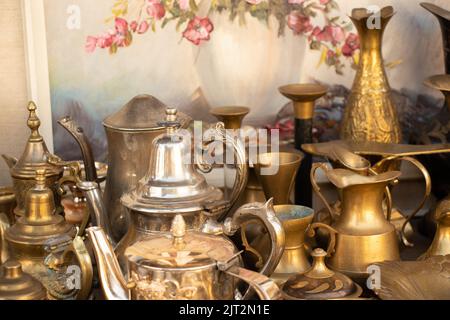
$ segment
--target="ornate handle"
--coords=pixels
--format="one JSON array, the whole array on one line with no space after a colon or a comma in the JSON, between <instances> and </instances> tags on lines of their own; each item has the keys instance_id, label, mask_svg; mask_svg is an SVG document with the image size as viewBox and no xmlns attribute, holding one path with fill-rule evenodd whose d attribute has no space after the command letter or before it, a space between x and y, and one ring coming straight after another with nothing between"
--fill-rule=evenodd
<instances>
[{"instance_id":1,"label":"ornate handle","mask_svg":"<svg viewBox=\"0 0 450 320\"><path fill-rule=\"evenodd\" d=\"M329 232L330 238L328 247L326 251L327 251L327 257L330 257L335 251L336 240L336 236L338 232L333 228L330 226L326 224L320 223L312 223L308 228L306 232L306 234L310 237L314 237L315 235L315 229L319 229L321 228L325 229Z\"/></svg>"},{"instance_id":2,"label":"ornate handle","mask_svg":"<svg viewBox=\"0 0 450 320\"><path fill-rule=\"evenodd\" d=\"M78 126L74 120L67 116L59 120L58 123L74 138L80 147L83 159L86 181L97 181L97 171L95 165L95 161L93 155L92 149L89 142L86 137L82 128Z\"/></svg>"},{"instance_id":3,"label":"ornate handle","mask_svg":"<svg viewBox=\"0 0 450 320\"><path fill-rule=\"evenodd\" d=\"M315 177L316 172L318 169L322 169L325 173L329 170L326 164L324 163L315 163L312 165L311 174L310 172L311 178L311 182L313 189L317 194L326 207L329 213L329 216L332 222L333 216L333 209L320 190L320 187L319 187Z\"/></svg>"},{"instance_id":4,"label":"ornate handle","mask_svg":"<svg viewBox=\"0 0 450 320\"><path fill-rule=\"evenodd\" d=\"M225 234L230 236L235 234L246 222L253 220L259 220L266 228L270 237L271 245L270 253L266 262L259 273L269 276L273 273L279 262L284 251L285 239L285 233L281 223L275 214L273 206L273 199L271 199L264 204L262 203L255 203L247 204L241 207L235 212L231 218L227 218L224 223L224 230ZM249 246L247 246L247 250L249 250Z\"/></svg>"},{"instance_id":5,"label":"ornate handle","mask_svg":"<svg viewBox=\"0 0 450 320\"><path fill-rule=\"evenodd\" d=\"M229 208L233 207L238 198L242 193L247 183L248 177L248 168L246 160L246 156L244 144L238 139L226 132L224 123L218 122L214 128L214 132L218 135L225 145L225 146L229 144L232 146L234 151L236 155L236 177L230 197L229 202ZM207 173L212 170L212 165L203 162L203 157L196 157L196 163L200 171ZM226 217L227 213L228 212L225 212L216 220L221 221ZM215 140L205 142L203 147L207 148Z\"/></svg>"},{"instance_id":6,"label":"ornate handle","mask_svg":"<svg viewBox=\"0 0 450 320\"><path fill-rule=\"evenodd\" d=\"M405 161L409 162L420 170L424 178L425 182L425 189L424 196L420 202L418 206L413 212L405 221L402 226L401 231L401 235L402 241L405 246L412 246L414 245L410 242L408 240L405 233L405 229L407 225L416 215L424 206L431 192L431 178L427 170L420 161L412 157L408 156L398 158L394 156L393 157L389 157L382 160L373 167L376 168L381 168L385 164L389 165L391 161L396 160L401 161ZM390 220L390 215L388 215L388 220ZM392 209L392 203L391 206Z\"/></svg>"},{"instance_id":7,"label":"ornate handle","mask_svg":"<svg viewBox=\"0 0 450 320\"><path fill-rule=\"evenodd\" d=\"M8 244L5 237L5 233L7 228L9 228L9 221L5 213L0 213L0 264L2 264L6 262L9 258L9 251Z\"/></svg>"},{"instance_id":8,"label":"ornate handle","mask_svg":"<svg viewBox=\"0 0 450 320\"><path fill-rule=\"evenodd\" d=\"M251 288L255 290L261 300L281 300L282 296L281 292L279 288L274 281L263 275L259 273L245 269L237 266L233 266L229 268L222 271L232 276L240 279L244 281L249 284ZM219 264L219 269L221 269L220 266Z\"/></svg>"}]
</instances>

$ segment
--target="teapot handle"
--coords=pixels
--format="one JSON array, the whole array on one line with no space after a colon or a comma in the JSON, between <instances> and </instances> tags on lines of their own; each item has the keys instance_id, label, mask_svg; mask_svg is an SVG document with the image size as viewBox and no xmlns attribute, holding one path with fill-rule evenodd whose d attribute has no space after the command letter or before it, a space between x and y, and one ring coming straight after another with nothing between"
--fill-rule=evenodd
<instances>
[{"instance_id":1,"label":"teapot handle","mask_svg":"<svg viewBox=\"0 0 450 320\"><path fill-rule=\"evenodd\" d=\"M248 168L247 164L246 157L245 147L241 140L226 132L224 123L218 122L214 127L214 132L217 133L225 145L230 144L233 148L234 152L236 155L236 178L232 190L229 201L229 208L232 208L236 202L246 186L248 178ZM209 173L212 169L212 165L202 162L204 158L200 157L195 157L197 166L202 173ZM221 221L226 217L227 213L226 211L216 220ZM204 147L206 147L214 141L209 141L204 144Z\"/></svg>"},{"instance_id":2,"label":"teapot handle","mask_svg":"<svg viewBox=\"0 0 450 320\"><path fill-rule=\"evenodd\" d=\"M0 213L0 265L6 262L9 258L9 251L8 244L6 240L5 235L6 229L10 227L9 221L5 213Z\"/></svg>"},{"instance_id":3,"label":"teapot handle","mask_svg":"<svg viewBox=\"0 0 450 320\"><path fill-rule=\"evenodd\" d=\"M285 234L282 224L275 214L273 206L273 198L264 203L253 203L244 205L235 212L232 217L226 219L224 223L224 233L229 236L234 235L245 223L255 219L260 221L266 228L270 238L271 244L270 253L267 260L262 268L261 267L260 273L269 277L274 272L281 258L284 251L285 241ZM247 244L245 244L247 250L254 252L256 251Z\"/></svg>"},{"instance_id":4,"label":"teapot handle","mask_svg":"<svg viewBox=\"0 0 450 320\"><path fill-rule=\"evenodd\" d=\"M328 257L332 256L335 251L336 240L336 236L338 232L332 227L326 224L322 223L313 223L307 228L306 233L311 238L315 236L315 230L321 228L325 229L329 232L330 238L328 247L326 251L327 253L327 257Z\"/></svg>"},{"instance_id":5,"label":"teapot handle","mask_svg":"<svg viewBox=\"0 0 450 320\"><path fill-rule=\"evenodd\" d=\"M333 218L333 214L334 212L331 205L329 203L323 194L320 190L320 187L319 187L315 177L316 172L318 169L322 169L325 173L329 170L326 164L324 163L314 163L311 170L310 177L311 183L314 190L317 194L326 207L329 213L329 216L332 222Z\"/></svg>"},{"instance_id":6,"label":"teapot handle","mask_svg":"<svg viewBox=\"0 0 450 320\"><path fill-rule=\"evenodd\" d=\"M282 296L281 292L279 288L274 281L266 276L261 274L241 267L235 266L231 266L231 267L222 271L232 276L242 280L249 284L251 288L253 288L261 300L281 300ZM221 269L219 264L219 270Z\"/></svg>"}]
</instances>

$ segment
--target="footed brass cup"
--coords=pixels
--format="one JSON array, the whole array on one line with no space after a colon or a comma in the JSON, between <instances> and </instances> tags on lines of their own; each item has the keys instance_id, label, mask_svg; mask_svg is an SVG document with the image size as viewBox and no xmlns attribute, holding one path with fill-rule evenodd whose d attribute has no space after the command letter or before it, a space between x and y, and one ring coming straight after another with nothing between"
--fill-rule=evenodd
<instances>
[{"instance_id":1,"label":"footed brass cup","mask_svg":"<svg viewBox=\"0 0 450 320\"><path fill-rule=\"evenodd\" d=\"M255 166L256 175L261 183L265 195L267 199L273 198L275 205L287 204L291 203L290 198L295 183L295 179L303 157L303 154L299 152L274 152L272 153L266 153L259 155L258 162Z\"/></svg>"}]
</instances>

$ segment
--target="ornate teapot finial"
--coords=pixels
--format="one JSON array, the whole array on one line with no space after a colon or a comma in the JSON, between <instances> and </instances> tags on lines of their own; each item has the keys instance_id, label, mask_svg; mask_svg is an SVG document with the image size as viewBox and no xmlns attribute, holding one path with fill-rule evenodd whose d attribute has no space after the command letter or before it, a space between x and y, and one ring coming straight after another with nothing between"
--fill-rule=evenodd
<instances>
[{"instance_id":1,"label":"ornate teapot finial","mask_svg":"<svg viewBox=\"0 0 450 320\"><path fill-rule=\"evenodd\" d=\"M158 122L158 125L165 127L169 130L172 130L181 127L181 124L179 120L177 115L178 111L176 108L172 107L167 107L165 112L166 116L165 120Z\"/></svg>"},{"instance_id":2,"label":"ornate teapot finial","mask_svg":"<svg viewBox=\"0 0 450 320\"><path fill-rule=\"evenodd\" d=\"M29 112L29 116L27 122L28 127L31 129L31 134L29 140L32 141L42 141L43 139L39 132L39 128L41 124L40 120L37 116L36 112L37 108L36 104L32 101L30 101L27 108Z\"/></svg>"}]
</instances>

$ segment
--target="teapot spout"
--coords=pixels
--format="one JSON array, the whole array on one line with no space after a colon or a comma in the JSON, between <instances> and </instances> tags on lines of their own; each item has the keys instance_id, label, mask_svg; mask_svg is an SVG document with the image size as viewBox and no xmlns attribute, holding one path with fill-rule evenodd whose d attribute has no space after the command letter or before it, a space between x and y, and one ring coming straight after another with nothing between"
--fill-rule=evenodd
<instances>
[{"instance_id":1,"label":"teapot spout","mask_svg":"<svg viewBox=\"0 0 450 320\"><path fill-rule=\"evenodd\" d=\"M129 300L130 296L126 281L121 271L118 261L104 231L101 227L91 227L86 230L93 249L96 260L99 273L99 277L106 300Z\"/></svg>"},{"instance_id":2,"label":"teapot spout","mask_svg":"<svg viewBox=\"0 0 450 320\"><path fill-rule=\"evenodd\" d=\"M2 156L6 163L10 169L14 167L18 161L18 159L14 157L3 154L2 155Z\"/></svg>"},{"instance_id":3,"label":"teapot spout","mask_svg":"<svg viewBox=\"0 0 450 320\"><path fill-rule=\"evenodd\" d=\"M110 243L115 247L116 243L114 241L112 236L110 223L108 214L104 203L102 199L102 194L99 186L97 182L91 181L82 181L77 183L77 187L82 191L88 202L89 207L89 211L91 215L92 223L95 226L101 227L105 232Z\"/></svg>"}]
</instances>

